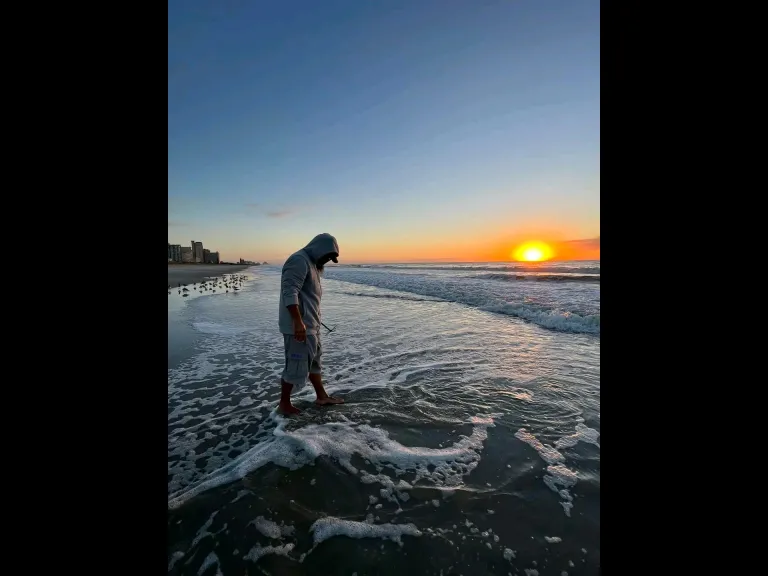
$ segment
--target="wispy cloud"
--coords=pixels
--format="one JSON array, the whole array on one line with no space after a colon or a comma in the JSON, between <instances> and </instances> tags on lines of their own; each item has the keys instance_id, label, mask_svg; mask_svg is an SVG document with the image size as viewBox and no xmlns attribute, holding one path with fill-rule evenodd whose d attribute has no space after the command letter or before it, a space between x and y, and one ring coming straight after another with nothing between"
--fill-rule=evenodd
<instances>
[{"instance_id":1,"label":"wispy cloud","mask_svg":"<svg viewBox=\"0 0 768 576\"><path fill-rule=\"evenodd\" d=\"M265 214L271 218L282 218L286 217L295 213L296 211L292 209L283 209L285 210L270 211Z\"/></svg>"},{"instance_id":2,"label":"wispy cloud","mask_svg":"<svg viewBox=\"0 0 768 576\"><path fill-rule=\"evenodd\" d=\"M567 260L600 260L600 236L594 238L578 239L570 240L561 242L554 245L558 259Z\"/></svg>"},{"instance_id":3,"label":"wispy cloud","mask_svg":"<svg viewBox=\"0 0 768 576\"><path fill-rule=\"evenodd\" d=\"M243 204L240 210L241 214L248 215L254 215L265 216L269 218L284 218L297 212L296 208L276 209L271 209L259 203L252 202Z\"/></svg>"},{"instance_id":4,"label":"wispy cloud","mask_svg":"<svg viewBox=\"0 0 768 576\"><path fill-rule=\"evenodd\" d=\"M565 243L570 245L574 247L589 249L600 249L600 237L588 239L582 239L566 241Z\"/></svg>"}]
</instances>

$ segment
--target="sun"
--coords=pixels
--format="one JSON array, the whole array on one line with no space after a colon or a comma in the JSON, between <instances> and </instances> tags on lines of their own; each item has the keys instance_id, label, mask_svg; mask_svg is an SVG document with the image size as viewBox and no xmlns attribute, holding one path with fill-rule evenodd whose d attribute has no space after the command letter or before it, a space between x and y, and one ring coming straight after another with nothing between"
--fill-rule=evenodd
<instances>
[{"instance_id":1,"label":"sun","mask_svg":"<svg viewBox=\"0 0 768 576\"><path fill-rule=\"evenodd\" d=\"M527 261L538 261L542 259L543 255L541 250L532 246L531 248L527 248L523 254L523 258Z\"/></svg>"},{"instance_id":2,"label":"sun","mask_svg":"<svg viewBox=\"0 0 768 576\"><path fill-rule=\"evenodd\" d=\"M545 243L537 241L533 241L529 242L526 242L520 245L514 250L513 255L514 259L520 261L536 262L550 259L553 256L553 252L550 246Z\"/></svg>"}]
</instances>

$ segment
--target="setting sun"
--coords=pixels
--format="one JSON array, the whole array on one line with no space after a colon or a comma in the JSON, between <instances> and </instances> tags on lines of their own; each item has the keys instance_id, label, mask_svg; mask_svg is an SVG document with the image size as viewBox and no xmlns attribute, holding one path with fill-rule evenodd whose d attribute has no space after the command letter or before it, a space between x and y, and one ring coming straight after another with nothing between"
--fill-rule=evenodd
<instances>
[{"instance_id":1,"label":"setting sun","mask_svg":"<svg viewBox=\"0 0 768 576\"><path fill-rule=\"evenodd\" d=\"M537 248L527 248L523 255L524 259L528 261L537 261L542 259L542 251Z\"/></svg>"},{"instance_id":2,"label":"setting sun","mask_svg":"<svg viewBox=\"0 0 768 576\"><path fill-rule=\"evenodd\" d=\"M547 260L551 258L553 254L552 249L546 244L542 242L526 242L517 247L514 251L514 259L520 261L527 261L531 262Z\"/></svg>"}]
</instances>

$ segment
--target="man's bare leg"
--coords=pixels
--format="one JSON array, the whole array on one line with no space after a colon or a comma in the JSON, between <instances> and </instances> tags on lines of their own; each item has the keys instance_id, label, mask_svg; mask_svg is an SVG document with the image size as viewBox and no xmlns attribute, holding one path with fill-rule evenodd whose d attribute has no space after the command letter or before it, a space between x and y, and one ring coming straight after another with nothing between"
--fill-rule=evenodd
<instances>
[{"instance_id":1,"label":"man's bare leg","mask_svg":"<svg viewBox=\"0 0 768 576\"><path fill-rule=\"evenodd\" d=\"M317 397L315 404L320 405L325 405L340 404L344 403L344 399L329 396L325 390L322 381L321 374L310 373L309 378L315 390Z\"/></svg>"},{"instance_id":2,"label":"man's bare leg","mask_svg":"<svg viewBox=\"0 0 768 576\"><path fill-rule=\"evenodd\" d=\"M281 396L279 405L277 411L282 414L286 415L297 414L301 412L299 409L292 405L290 396L293 385L281 379Z\"/></svg>"}]
</instances>

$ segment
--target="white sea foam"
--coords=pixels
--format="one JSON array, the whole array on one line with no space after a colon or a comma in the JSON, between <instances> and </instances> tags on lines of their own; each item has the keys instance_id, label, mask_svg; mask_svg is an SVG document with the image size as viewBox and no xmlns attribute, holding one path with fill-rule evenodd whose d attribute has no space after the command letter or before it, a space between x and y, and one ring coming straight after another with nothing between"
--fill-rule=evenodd
<instances>
[{"instance_id":1,"label":"white sea foam","mask_svg":"<svg viewBox=\"0 0 768 576\"><path fill-rule=\"evenodd\" d=\"M240 490L236 496L230 503L234 503L241 499L242 498L250 494L252 494L253 493L249 490L243 489L245 490Z\"/></svg>"},{"instance_id":2,"label":"white sea foam","mask_svg":"<svg viewBox=\"0 0 768 576\"><path fill-rule=\"evenodd\" d=\"M566 459L561 453L551 446L542 443L525 429L521 427L515 435L519 439L533 447L548 465L543 481L550 489L561 497L564 511L566 516L570 517L570 512L573 506L573 499L569 491L572 486L576 484L578 478L576 473L561 463ZM589 432L580 431L577 424L577 433L572 436L568 436L565 445L575 445L578 439L569 444L575 436L593 438ZM592 429L582 427L586 430Z\"/></svg>"},{"instance_id":3,"label":"white sea foam","mask_svg":"<svg viewBox=\"0 0 768 576\"><path fill-rule=\"evenodd\" d=\"M274 522L263 517L260 516L248 523L250 525L254 525L257 530L265 536L274 539L281 539L282 533L280 526Z\"/></svg>"},{"instance_id":4,"label":"white sea foam","mask_svg":"<svg viewBox=\"0 0 768 576\"><path fill-rule=\"evenodd\" d=\"M218 512L218 510L212 513L206 521L201 527L196 534L189 548L192 549L205 537L214 534L208 531L215 517Z\"/></svg>"},{"instance_id":5,"label":"white sea foam","mask_svg":"<svg viewBox=\"0 0 768 576\"><path fill-rule=\"evenodd\" d=\"M411 471L415 473L415 481L424 480L439 486L459 487L463 484L463 476L470 473L478 464L483 443L487 437L487 428L494 425L491 417L471 417L470 422L474 425L471 435L462 437L452 445L441 449L405 446L391 439L385 430L351 422L335 422L323 424L313 424L290 431L284 429L288 421L272 413L277 425L273 431L273 437L258 444L196 485L173 495L169 500L169 508L177 507L190 498L214 487L235 481L270 462L294 470L312 462L319 456L331 457L352 474L358 474L358 469L351 464L351 456L356 454L368 460L379 469L387 466L397 472ZM406 490L412 486L402 480L397 486L384 474L375 475L362 471L361 481L368 483L378 482L384 486L380 496L391 501L397 495L402 501Z\"/></svg>"},{"instance_id":6,"label":"white sea foam","mask_svg":"<svg viewBox=\"0 0 768 576\"><path fill-rule=\"evenodd\" d=\"M333 517L326 517L316 521L311 525L310 530L313 535L315 545L335 536L346 536L350 538L382 538L392 540L402 546L401 536L405 535L418 537L423 534L414 524L373 524L340 519Z\"/></svg>"},{"instance_id":7,"label":"white sea foam","mask_svg":"<svg viewBox=\"0 0 768 576\"><path fill-rule=\"evenodd\" d=\"M570 517L570 511L573 506L572 501L573 499L568 489L577 483L577 474L560 463L557 465L551 465L547 467L548 474L544 476L543 481L551 490L560 495L563 501L561 503L564 509L565 514ZM564 487L560 490L558 486Z\"/></svg>"},{"instance_id":8,"label":"white sea foam","mask_svg":"<svg viewBox=\"0 0 768 576\"><path fill-rule=\"evenodd\" d=\"M574 333L600 334L599 285L573 287L556 286L561 282L526 282L515 285L460 274L433 276L405 273L362 270L336 269L328 272L329 277L348 282L377 287L388 291L394 297L397 291L402 299L411 299L406 294L414 294L451 302L456 302L490 312L518 317L548 329ZM529 299L530 294L540 295L540 298ZM540 304L545 299L550 305ZM582 280L595 280L583 276Z\"/></svg>"},{"instance_id":9,"label":"white sea foam","mask_svg":"<svg viewBox=\"0 0 768 576\"><path fill-rule=\"evenodd\" d=\"M564 461L564 456L554 448L548 445L543 444L534 436L524 428L520 428L515 434L517 438L533 447L539 454L543 460L549 464L552 464Z\"/></svg>"},{"instance_id":10,"label":"white sea foam","mask_svg":"<svg viewBox=\"0 0 768 576\"><path fill-rule=\"evenodd\" d=\"M218 557L214 551L211 551L205 559L201 565L198 571L198 576L204 573L208 568L214 564L217 564L217 569L216 576L221 576L222 574L220 566L220 562Z\"/></svg>"},{"instance_id":11,"label":"white sea foam","mask_svg":"<svg viewBox=\"0 0 768 576\"><path fill-rule=\"evenodd\" d=\"M289 553L294 549L295 545L294 543L285 544L276 546L271 545L264 547L256 545L242 558L256 562L262 557L269 554L282 555L288 557Z\"/></svg>"},{"instance_id":12,"label":"white sea foam","mask_svg":"<svg viewBox=\"0 0 768 576\"><path fill-rule=\"evenodd\" d=\"M557 488L557 485L563 486L566 489L571 487L577 483L577 474L573 471L561 464L556 465L551 465L546 468L549 475L544 477L544 481L554 492L558 493L565 498L570 499L570 496L566 496L562 493L567 490L561 490Z\"/></svg>"},{"instance_id":13,"label":"white sea foam","mask_svg":"<svg viewBox=\"0 0 768 576\"><path fill-rule=\"evenodd\" d=\"M575 446L579 442L591 443L600 448L598 441L600 434L597 430L588 427L580 423L576 425L576 430L574 434L561 438L554 443L557 448L566 448Z\"/></svg>"},{"instance_id":14,"label":"white sea foam","mask_svg":"<svg viewBox=\"0 0 768 576\"><path fill-rule=\"evenodd\" d=\"M546 536L544 537L547 543L558 543L562 542L562 539L559 537L552 537Z\"/></svg>"},{"instance_id":15,"label":"white sea foam","mask_svg":"<svg viewBox=\"0 0 768 576\"><path fill-rule=\"evenodd\" d=\"M481 306L481 310L518 317L548 329L564 332L595 334L600 335L600 315L589 315L583 316L578 314L548 310L541 310L529 305L523 304L504 303Z\"/></svg>"},{"instance_id":16,"label":"white sea foam","mask_svg":"<svg viewBox=\"0 0 768 576\"><path fill-rule=\"evenodd\" d=\"M168 570L170 572L178 560L179 560L185 556L185 553L181 551L175 551L172 555L171 559L169 563Z\"/></svg>"}]
</instances>

